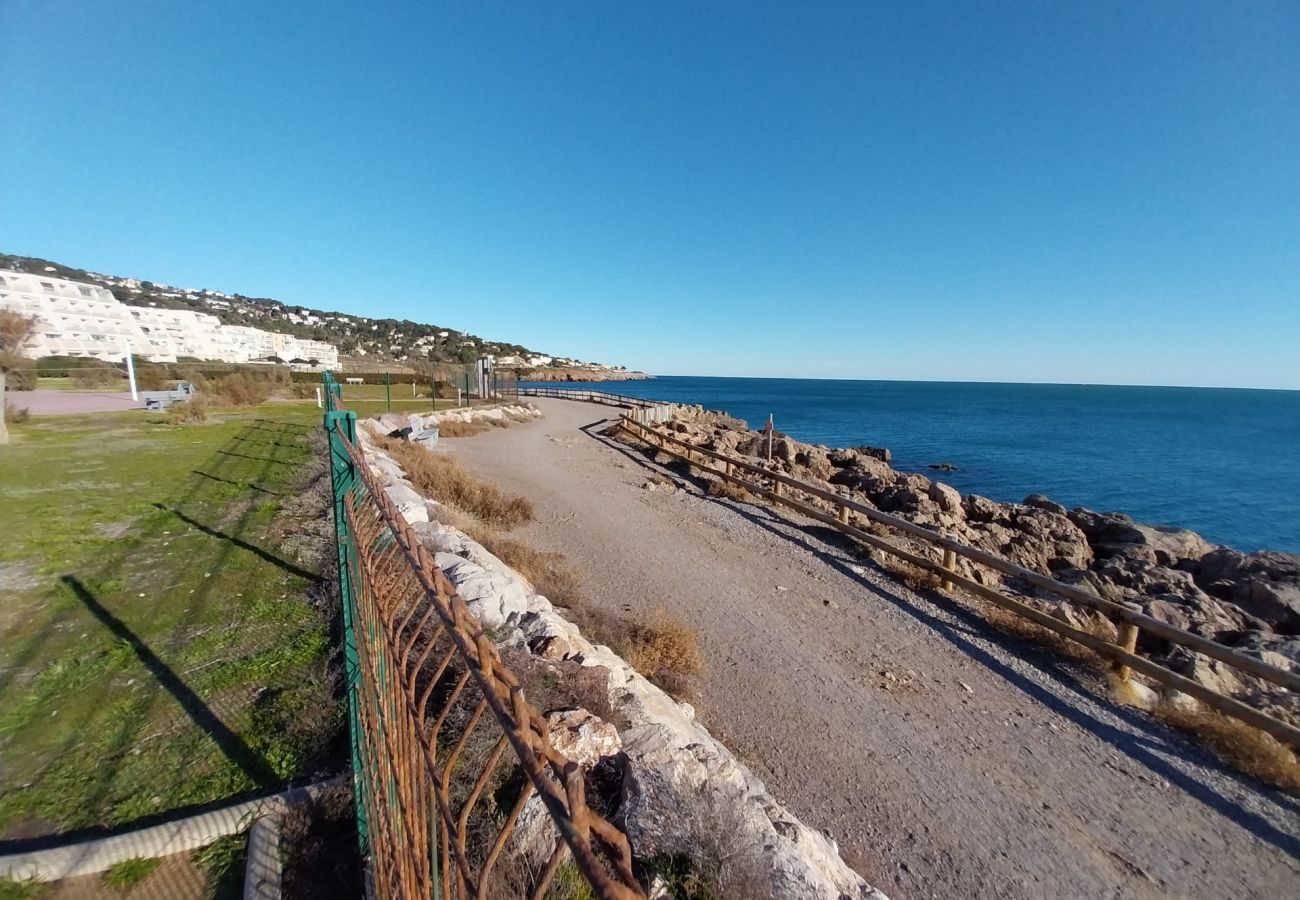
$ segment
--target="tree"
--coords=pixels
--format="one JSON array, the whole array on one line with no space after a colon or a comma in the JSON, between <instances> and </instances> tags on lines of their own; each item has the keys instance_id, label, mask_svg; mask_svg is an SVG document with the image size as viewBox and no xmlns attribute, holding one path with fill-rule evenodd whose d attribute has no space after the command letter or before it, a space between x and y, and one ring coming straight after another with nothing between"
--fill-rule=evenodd
<instances>
[{"instance_id":1,"label":"tree","mask_svg":"<svg viewBox=\"0 0 1300 900\"><path fill-rule=\"evenodd\" d=\"M24 316L13 310L5 309L0 311L0 444L9 443L8 429L3 412L7 408L6 385L8 373L26 365L27 361L22 351L35 332L38 321L33 317Z\"/></svg>"}]
</instances>

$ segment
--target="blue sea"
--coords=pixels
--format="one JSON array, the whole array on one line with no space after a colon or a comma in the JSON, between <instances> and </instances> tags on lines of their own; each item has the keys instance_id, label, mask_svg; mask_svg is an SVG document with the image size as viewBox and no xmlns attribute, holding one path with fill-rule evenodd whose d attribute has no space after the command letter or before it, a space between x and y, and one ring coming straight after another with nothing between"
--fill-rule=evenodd
<instances>
[{"instance_id":1,"label":"blue sea","mask_svg":"<svg viewBox=\"0 0 1300 900\"><path fill-rule=\"evenodd\" d=\"M896 468L924 473L959 489L1003 501L1017 501L1040 492L1065 505L1128 513L1137 521L1191 528L1212 541L1248 551L1266 549L1300 552L1300 391L1114 386L773 379L661 376L649 381L605 383L591 388L724 410L758 427L772 413L777 428L803 441L838 446L872 445L890 448ZM959 467L956 472L934 472L926 466L947 462Z\"/></svg>"}]
</instances>

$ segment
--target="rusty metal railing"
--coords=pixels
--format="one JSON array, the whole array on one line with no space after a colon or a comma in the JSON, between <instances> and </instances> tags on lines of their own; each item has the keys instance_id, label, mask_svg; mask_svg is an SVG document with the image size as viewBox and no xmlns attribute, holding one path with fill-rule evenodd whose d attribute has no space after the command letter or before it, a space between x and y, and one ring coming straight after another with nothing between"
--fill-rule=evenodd
<instances>
[{"instance_id":1,"label":"rusty metal railing","mask_svg":"<svg viewBox=\"0 0 1300 900\"><path fill-rule=\"evenodd\" d=\"M588 806L583 769L551 746L545 719L526 699L519 679L503 663L491 639L381 488L356 442L355 415L341 409L327 379L327 421L341 535L339 561L349 685L359 831L374 893L379 898L543 897L567 857L601 900L642 898L625 835ZM545 810L543 837L554 840L544 864L532 868L511 838L522 844L524 811L534 795ZM526 827L536 834L536 817Z\"/></svg>"}]
</instances>

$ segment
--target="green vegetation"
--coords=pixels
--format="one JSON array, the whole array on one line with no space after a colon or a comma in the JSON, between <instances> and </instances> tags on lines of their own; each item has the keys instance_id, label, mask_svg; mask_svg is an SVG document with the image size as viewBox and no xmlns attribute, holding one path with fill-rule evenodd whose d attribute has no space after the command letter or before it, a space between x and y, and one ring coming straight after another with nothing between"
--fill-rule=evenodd
<instances>
[{"instance_id":1,"label":"green vegetation","mask_svg":"<svg viewBox=\"0 0 1300 900\"><path fill-rule=\"evenodd\" d=\"M6 878L0 878L0 900L35 900L45 895L52 889L52 885L43 882L32 880L19 881Z\"/></svg>"},{"instance_id":2,"label":"green vegetation","mask_svg":"<svg viewBox=\"0 0 1300 900\"><path fill-rule=\"evenodd\" d=\"M196 867L206 875L208 883L208 896L214 900L239 900L243 895L243 881L246 864L248 839L245 833L221 838L194 855L193 860Z\"/></svg>"},{"instance_id":3,"label":"green vegetation","mask_svg":"<svg viewBox=\"0 0 1300 900\"><path fill-rule=\"evenodd\" d=\"M112 888L125 892L130 890L142 882L157 869L161 861L157 858L134 858L121 861L111 866L104 872L102 877L105 884Z\"/></svg>"},{"instance_id":4,"label":"green vegetation","mask_svg":"<svg viewBox=\"0 0 1300 900\"><path fill-rule=\"evenodd\" d=\"M13 429L14 444L0 450L0 492L6 499L5 539L0 556L0 837L13 838L133 822L166 812L272 786L323 767L342 719L327 676L328 622L310 601L331 536L318 414L314 405L284 404L252 410L222 409L205 425L169 426L166 415L131 413L37 418Z\"/></svg>"}]
</instances>

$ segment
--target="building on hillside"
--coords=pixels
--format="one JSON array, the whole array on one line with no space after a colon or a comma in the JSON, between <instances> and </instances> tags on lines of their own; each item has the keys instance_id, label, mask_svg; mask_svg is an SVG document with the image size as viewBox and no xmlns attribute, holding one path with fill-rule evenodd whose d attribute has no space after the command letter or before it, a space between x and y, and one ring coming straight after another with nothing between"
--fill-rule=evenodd
<instances>
[{"instance_id":1,"label":"building on hillside","mask_svg":"<svg viewBox=\"0 0 1300 900\"><path fill-rule=\"evenodd\" d=\"M249 327L224 325L214 316L193 311L124 304L103 287L40 275L0 270L0 306L38 319L37 333L26 352L30 357L57 356L87 357L119 363L128 352L155 362L174 362L181 357L237 363L277 358L300 367L337 368L338 348L327 343Z\"/></svg>"},{"instance_id":2,"label":"building on hillside","mask_svg":"<svg viewBox=\"0 0 1300 900\"><path fill-rule=\"evenodd\" d=\"M174 362L176 358L169 348L156 346L143 331L129 309L104 288L51 277L4 270L0 272L0 308L10 309L38 320L36 332L26 351L30 357L59 356L91 358L121 363L128 351L158 362Z\"/></svg>"},{"instance_id":3,"label":"building on hillside","mask_svg":"<svg viewBox=\"0 0 1300 900\"><path fill-rule=\"evenodd\" d=\"M187 357L226 362L242 362L245 358L238 353L233 340L215 316L183 310L149 307L127 307L158 353L168 353L175 358Z\"/></svg>"}]
</instances>

